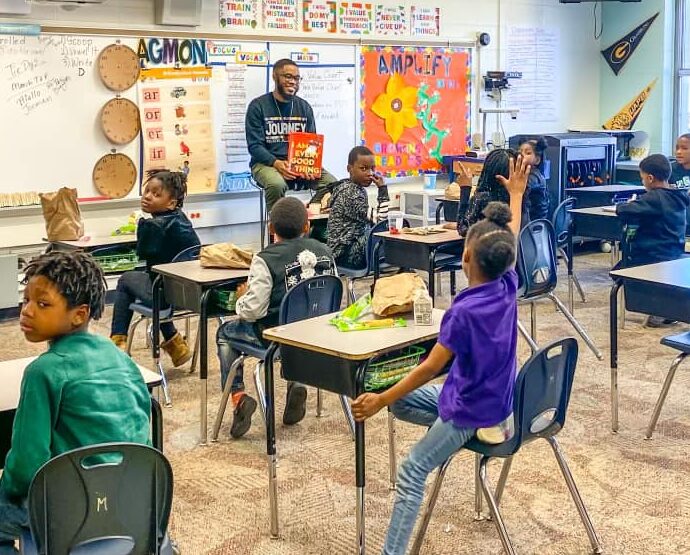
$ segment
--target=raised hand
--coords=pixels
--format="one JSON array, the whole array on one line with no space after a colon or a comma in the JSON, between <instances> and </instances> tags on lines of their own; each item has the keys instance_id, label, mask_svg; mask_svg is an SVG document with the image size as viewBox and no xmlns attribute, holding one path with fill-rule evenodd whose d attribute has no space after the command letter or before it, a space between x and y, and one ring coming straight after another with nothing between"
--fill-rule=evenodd
<instances>
[{"instance_id":1,"label":"raised hand","mask_svg":"<svg viewBox=\"0 0 690 555\"><path fill-rule=\"evenodd\" d=\"M509 163L509 177L507 178L501 175L497 175L496 178L505 188L511 196L518 195L523 195L527 187L527 183L531 168L531 166L525 162L522 155L518 155L517 159L510 158Z\"/></svg>"}]
</instances>

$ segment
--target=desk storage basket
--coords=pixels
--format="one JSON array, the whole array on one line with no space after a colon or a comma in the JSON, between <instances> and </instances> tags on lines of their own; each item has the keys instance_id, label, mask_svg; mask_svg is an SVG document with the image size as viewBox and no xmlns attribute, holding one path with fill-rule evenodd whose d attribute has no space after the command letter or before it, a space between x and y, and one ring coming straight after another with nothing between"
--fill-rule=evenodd
<instances>
[{"instance_id":1,"label":"desk storage basket","mask_svg":"<svg viewBox=\"0 0 690 555\"><path fill-rule=\"evenodd\" d=\"M94 259L105 273L119 273L132 270L136 268L139 262L138 258L135 252L127 252L113 255L94 256Z\"/></svg>"},{"instance_id":2,"label":"desk storage basket","mask_svg":"<svg viewBox=\"0 0 690 555\"><path fill-rule=\"evenodd\" d=\"M385 357L369 365L364 381L364 387L366 391L374 391L384 389L392 386L406 376L411 370L417 366L422 355L426 352L424 348L417 346L410 346L403 350Z\"/></svg>"},{"instance_id":3,"label":"desk storage basket","mask_svg":"<svg viewBox=\"0 0 690 555\"><path fill-rule=\"evenodd\" d=\"M234 312L236 307L237 295L235 290L214 290L212 293L212 303L215 307L225 311Z\"/></svg>"}]
</instances>

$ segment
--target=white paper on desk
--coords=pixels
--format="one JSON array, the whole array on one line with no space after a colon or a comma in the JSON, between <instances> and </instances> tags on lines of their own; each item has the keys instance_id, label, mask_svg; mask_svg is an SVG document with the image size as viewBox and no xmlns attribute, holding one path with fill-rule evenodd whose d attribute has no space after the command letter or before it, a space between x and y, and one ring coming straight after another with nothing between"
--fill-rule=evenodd
<instances>
[{"instance_id":1,"label":"white paper on desk","mask_svg":"<svg viewBox=\"0 0 690 555\"><path fill-rule=\"evenodd\" d=\"M616 206L606 206L602 208L602 211L612 213L616 213Z\"/></svg>"}]
</instances>

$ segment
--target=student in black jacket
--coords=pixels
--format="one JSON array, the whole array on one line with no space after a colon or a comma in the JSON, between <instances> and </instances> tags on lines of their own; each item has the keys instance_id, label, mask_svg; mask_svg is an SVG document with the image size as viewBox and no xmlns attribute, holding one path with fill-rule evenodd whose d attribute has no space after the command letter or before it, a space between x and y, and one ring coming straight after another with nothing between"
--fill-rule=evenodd
<instances>
[{"instance_id":1,"label":"student in black jacket","mask_svg":"<svg viewBox=\"0 0 690 555\"><path fill-rule=\"evenodd\" d=\"M116 291L111 328L111 340L119 347L125 350L128 330L133 314L129 307L135 300L151 306L153 302L152 279L150 272L152 266L168 263L180 252L190 247L200 245L200 241L189 220L181 210L186 192L186 176L181 172L158 171L151 174L145 184L141 202L142 211L153 216L140 219L137 226L137 256L146 262L146 271L127 271L119 279ZM172 322L161 323L161 330L164 340L161 346L170 356L175 367L181 366L193 356L186 342L178 332Z\"/></svg>"},{"instance_id":2,"label":"student in black jacket","mask_svg":"<svg viewBox=\"0 0 690 555\"><path fill-rule=\"evenodd\" d=\"M630 245L630 253L627 262L628 267L674 260L682 257L684 253L686 221L686 212L690 199L686 191L672 188L668 181L671 174L670 164L666 157L660 154L654 154L642 160L639 165L641 180L647 192L636 200L616 206L616 213L623 220L638 226ZM657 318L649 317L647 325L653 327L670 323Z\"/></svg>"},{"instance_id":3,"label":"student in black jacket","mask_svg":"<svg viewBox=\"0 0 690 555\"><path fill-rule=\"evenodd\" d=\"M303 185L315 188L334 182L336 178L323 168L319 181L305 181L290 170L287 160L288 150L288 134L292 132L316 133L315 119L312 108L307 101L297 96L301 80L299 68L291 59L281 59L276 62L273 69L274 90L252 100L248 107L245 122L247 145L251 156L250 165L252 175L255 180L265 191L267 207L269 213L276 201L284 196L289 184L291 188L298 188Z\"/></svg>"}]
</instances>

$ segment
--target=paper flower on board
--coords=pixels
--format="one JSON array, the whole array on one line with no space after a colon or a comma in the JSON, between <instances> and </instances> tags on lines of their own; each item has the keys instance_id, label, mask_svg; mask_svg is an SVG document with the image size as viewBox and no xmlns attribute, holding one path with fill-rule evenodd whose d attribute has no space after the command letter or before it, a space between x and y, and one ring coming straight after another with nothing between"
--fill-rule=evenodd
<instances>
[{"instance_id":1,"label":"paper flower on board","mask_svg":"<svg viewBox=\"0 0 690 555\"><path fill-rule=\"evenodd\" d=\"M372 112L385 121L385 130L393 142L397 143L402 135L405 128L415 128L418 124L415 108L417 103L417 87L407 86L400 73L393 73L387 82L385 92L377 97L372 106Z\"/></svg>"}]
</instances>

